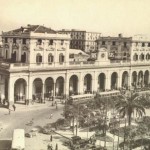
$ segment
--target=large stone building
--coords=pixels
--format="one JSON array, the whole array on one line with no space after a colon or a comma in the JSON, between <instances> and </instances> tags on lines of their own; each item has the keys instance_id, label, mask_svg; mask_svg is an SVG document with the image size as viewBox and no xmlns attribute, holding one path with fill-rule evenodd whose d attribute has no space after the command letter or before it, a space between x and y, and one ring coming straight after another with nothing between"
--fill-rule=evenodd
<instances>
[{"instance_id":1,"label":"large stone building","mask_svg":"<svg viewBox=\"0 0 150 150\"><path fill-rule=\"evenodd\" d=\"M123 87L126 88L141 88L149 86L150 66L150 46L149 48L150 39L146 37L141 36L137 36L133 37L127 45L129 44L131 48L129 49L130 59L124 60L113 60L109 58L109 47L99 47L96 61L81 61L76 58L80 58L82 54L86 57L85 53L80 52L76 54L74 51L69 49L70 35L66 34L60 34L53 30L52 29L41 26L28 25L27 27L22 27L16 30L11 31L2 33L2 43L1 54L3 58L0 63L0 87L1 97L5 97L7 99L11 102L23 101L23 103L25 99L32 99L40 95L43 99L49 93L54 96L60 96L62 95L67 96L73 94L78 94L108 91L115 90ZM75 54L75 59L68 57L73 55L71 54Z\"/></svg>"},{"instance_id":2,"label":"large stone building","mask_svg":"<svg viewBox=\"0 0 150 150\"><path fill-rule=\"evenodd\" d=\"M88 53L90 53L96 50L97 50L97 46L95 41L100 38L101 34L102 33L94 32L89 32L82 30L84 31L80 30L74 30L76 29L68 30L63 29L58 32L62 33L66 33L71 35L70 48L72 49L76 48L74 49L80 49Z\"/></svg>"}]
</instances>

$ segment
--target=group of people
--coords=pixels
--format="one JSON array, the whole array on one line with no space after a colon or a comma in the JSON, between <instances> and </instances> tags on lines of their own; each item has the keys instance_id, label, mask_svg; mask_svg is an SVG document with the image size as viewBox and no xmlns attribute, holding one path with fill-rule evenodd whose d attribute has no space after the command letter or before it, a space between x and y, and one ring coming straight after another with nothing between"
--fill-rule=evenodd
<instances>
[{"instance_id":1,"label":"group of people","mask_svg":"<svg viewBox=\"0 0 150 150\"><path fill-rule=\"evenodd\" d=\"M52 144L48 144L47 146L47 150L53 150L53 148ZM50 137L50 142L54 141L53 140L52 134ZM58 150L58 144L56 142L56 145L55 150Z\"/></svg>"}]
</instances>

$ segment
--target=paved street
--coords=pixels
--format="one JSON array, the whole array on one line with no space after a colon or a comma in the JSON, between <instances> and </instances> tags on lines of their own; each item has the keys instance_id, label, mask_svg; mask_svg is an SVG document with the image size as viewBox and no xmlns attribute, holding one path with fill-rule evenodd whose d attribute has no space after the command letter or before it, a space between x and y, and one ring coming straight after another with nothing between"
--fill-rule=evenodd
<instances>
[{"instance_id":1,"label":"paved street","mask_svg":"<svg viewBox=\"0 0 150 150\"><path fill-rule=\"evenodd\" d=\"M33 128L37 126L43 126L47 124L48 123L53 122L59 118L63 116L61 115L63 107L63 105L62 104L58 104L58 108L57 111L55 106L51 107L51 102L47 102L46 104L36 104L28 106L22 105L16 105L16 111L11 111L11 113L9 116L9 111L6 109L1 108L0 111L0 140L4 139L6 140L7 139L11 140L12 139L13 129L17 128L21 128L25 129L25 132L27 132ZM33 138L26 138L26 149L29 150L46 150L47 148L47 146L50 142L50 136L48 135L40 134L39 132L38 136L37 136ZM58 145L60 149L61 147L61 150L67 150L68 148L63 146L62 143L63 139L64 140L61 136L55 135L53 135L53 142L51 143L55 149L56 142ZM74 135L70 132L67 132L59 131L62 135L66 135L67 137L71 137ZM85 132L82 136L82 132L80 132L80 136L86 138L87 134L85 130ZM31 126L25 125L32 120L33 118L33 125ZM150 110L146 110L146 115L150 115ZM53 117L52 119L48 119L50 118L50 113L53 113ZM94 133L90 132L89 135L90 136ZM117 142L117 138L116 136L115 143ZM111 149L112 147L112 143L110 143ZM107 147L109 144L108 142ZM112 136L110 135L109 135L110 137Z\"/></svg>"},{"instance_id":2,"label":"paved street","mask_svg":"<svg viewBox=\"0 0 150 150\"><path fill-rule=\"evenodd\" d=\"M0 139L12 138L13 129L18 128L24 128L27 133L31 128L32 128L35 126L42 126L46 125L46 124L54 121L61 117L61 115L60 115L62 111L63 105L58 105L58 110L56 110L55 106L51 107L51 102L47 102L46 104L37 104L29 106L21 105L16 105L16 111L11 111L11 112L10 116L9 113L7 109L5 109L1 108L0 111ZM27 126L26 124L30 121L32 120L33 118L34 122L33 126ZM49 119L50 113L51 113L55 114L52 119ZM1 129L2 128L4 129Z\"/></svg>"}]
</instances>

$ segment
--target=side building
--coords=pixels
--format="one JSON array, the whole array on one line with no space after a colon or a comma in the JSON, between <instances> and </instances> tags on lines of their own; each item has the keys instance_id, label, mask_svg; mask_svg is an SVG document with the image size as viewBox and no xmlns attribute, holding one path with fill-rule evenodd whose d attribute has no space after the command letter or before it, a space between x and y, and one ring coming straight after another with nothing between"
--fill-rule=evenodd
<instances>
[{"instance_id":1,"label":"side building","mask_svg":"<svg viewBox=\"0 0 150 150\"><path fill-rule=\"evenodd\" d=\"M101 34L102 33L94 32L89 32L82 30L74 30L76 29L68 30L63 29L58 32L62 33L66 33L71 35L70 48L72 49L76 48L74 49L80 49L88 53L89 53L93 52L97 50L97 46L95 41L100 38Z\"/></svg>"}]
</instances>

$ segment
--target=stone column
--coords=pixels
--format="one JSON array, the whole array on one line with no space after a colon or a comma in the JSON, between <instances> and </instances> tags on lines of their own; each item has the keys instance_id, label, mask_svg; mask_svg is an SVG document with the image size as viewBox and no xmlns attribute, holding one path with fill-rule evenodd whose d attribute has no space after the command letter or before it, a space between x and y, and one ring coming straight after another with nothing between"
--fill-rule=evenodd
<instances>
[{"instance_id":1,"label":"stone column","mask_svg":"<svg viewBox=\"0 0 150 150\"><path fill-rule=\"evenodd\" d=\"M23 44L19 43L18 46L19 44L18 52L17 61L20 62L21 60L21 52L22 46L21 45Z\"/></svg>"},{"instance_id":2,"label":"stone column","mask_svg":"<svg viewBox=\"0 0 150 150\"><path fill-rule=\"evenodd\" d=\"M68 66L69 62L69 43L65 43L65 65Z\"/></svg>"},{"instance_id":3,"label":"stone column","mask_svg":"<svg viewBox=\"0 0 150 150\"><path fill-rule=\"evenodd\" d=\"M97 72L94 72L94 76L92 82L92 92L97 92L98 90L98 79Z\"/></svg>"},{"instance_id":4,"label":"stone column","mask_svg":"<svg viewBox=\"0 0 150 150\"><path fill-rule=\"evenodd\" d=\"M117 80L118 80L117 83L117 88L121 88L122 86L122 77L120 75Z\"/></svg>"},{"instance_id":5,"label":"stone column","mask_svg":"<svg viewBox=\"0 0 150 150\"><path fill-rule=\"evenodd\" d=\"M45 102L44 96L45 90L45 85L46 84L42 83L42 102Z\"/></svg>"},{"instance_id":6,"label":"stone column","mask_svg":"<svg viewBox=\"0 0 150 150\"><path fill-rule=\"evenodd\" d=\"M105 81L106 85L105 88L106 90L110 90L111 88L111 77L109 72L107 72L107 75Z\"/></svg>"},{"instance_id":7,"label":"stone column","mask_svg":"<svg viewBox=\"0 0 150 150\"><path fill-rule=\"evenodd\" d=\"M54 82L54 86L53 95L55 98L56 94L56 82Z\"/></svg>"},{"instance_id":8,"label":"stone column","mask_svg":"<svg viewBox=\"0 0 150 150\"><path fill-rule=\"evenodd\" d=\"M54 42L54 65L57 66L58 64L58 58L56 58L60 56L57 56L57 44L58 43Z\"/></svg>"},{"instance_id":9,"label":"stone column","mask_svg":"<svg viewBox=\"0 0 150 150\"><path fill-rule=\"evenodd\" d=\"M12 49L12 43L9 43L9 48L8 52L9 54L8 59L11 59Z\"/></svg>"},{"instance_id":10,"label":"stone column","mask_svg":"<svg viewBox=\"0 0 150 150\"><path fill-rule=\"evenodd\" d=\"M25 100L28 99L29 99L29 86L27 82L26 86L25 90L26 88L25 92L26 90L25 96Z\"/></svg>"},{"instance_id":11,"label":"stone column","mask_svg":"<svg viewBox=\"0 0 150 150\"><path fill-rule=\"evenodd\" d=\"M65 97L68 97L69 95L69 79L68 74L67 72L65 78L64 91Z\"/></svg>"},{"instance_id":12,"label":"stone column","mask_svg":"<svg viewBox=\"0 0 150 150\"><path fill-rule=\"evenodd\" d=\"M14 84L13 79L10 75L9 79L8 90L8 100L10 103L11 104L15 103L14 102Z\"/></svg>"},{"instance_id":13,"label":"stone column","mask_svg":"<svg viewBox=\"0 0 150 150\"><path fill-rule=\"evenodd\" d=\"M84 83L83 74L81 72L80 75L78 85L79 89L78 87L78 92L79 94L83 94L84 92Z\"/></svg>"},{"instance_id":14,"label":"stone column","mask_svg":"<svg viewBox=\"0 0 150 150\"><path fill-rule=\"evenodd\" d=\"M32 100L33 99L32 94L33 96L33 82L31 77L30 76L29 74L28 81L28 99Z\"/></svg>"}]
</instances>

